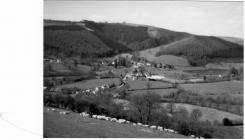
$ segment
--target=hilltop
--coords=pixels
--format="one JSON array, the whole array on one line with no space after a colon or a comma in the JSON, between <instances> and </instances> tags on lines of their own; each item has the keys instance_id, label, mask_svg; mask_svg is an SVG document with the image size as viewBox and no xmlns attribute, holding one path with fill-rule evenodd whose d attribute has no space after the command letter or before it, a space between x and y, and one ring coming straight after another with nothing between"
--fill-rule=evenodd
<instances>
[{"instance_id":1,"label":"hilltop","mask_svg":"<svg viewBox=\"0 0 245 140\"><path fill-rule=\"evenodd\" d=\"M167 55L172 55L179 56L190 61L209 58L211 59L220 58L230 59L231 58L243 58L243 40L229 37L204 36L191 34L183 32L178 32L156 27L145 25L141 25L126 23L117 23L97 22L85 20L77 22L68 21L44 20L44 45L45 57L54 56L61 58L71 57L75 57L79 56L80 58L95 57L110 57L124 53L131 53L137 51L146 51L142 57L149 59L155 59L159 61L164 60L158 56ZM156 51L152 54L146 53L150 49Z\"/></svg>"}]
</instances>

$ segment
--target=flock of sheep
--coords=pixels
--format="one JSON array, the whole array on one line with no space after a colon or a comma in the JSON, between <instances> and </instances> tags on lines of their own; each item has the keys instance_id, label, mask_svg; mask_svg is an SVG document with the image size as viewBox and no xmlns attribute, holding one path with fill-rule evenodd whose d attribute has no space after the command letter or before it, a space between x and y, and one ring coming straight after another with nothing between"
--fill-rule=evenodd
<instances>
[{"instance_id":1,"label":"flock of sheep","mask_svg":"<svg viewBox=\"0 0 245 140\"><path fill-rule=\"evenodd\" d=\"M92 95L90 94L94 95L100 91L102 91L110 87L108 86L110 85L103 84L105 85L103 85L96 87L93 89L89 88L91 89L79 90L75 91L75 94L81 94Z\"/></svg>"},{"instance_id":2,"label":"flock of sheep","mask_svg":"<svg viewBox=\"0 0 245 140\"><path fill-rule=\"evenodd\" d=\"M178 132L172 129L162 128L164 127L159 126L151 125L153 126L149 125L140 123L135 123L128 121L124 119L118 119L102 115L92 115L91 117L95 119L103 120L108 121L115 122L121 124L132 124L134 126L139 126L152 129L155 130L163 131L177 134ZM50 111L48 110L59 112L60 115L67 115L71 112L64 111L60 111L60 112L53 108L51 109L48 108L47 111ZM80 116L85 117L90 117L89 113L83 112L79 114ZM197 137L193 135L190 135L191 138L195 138L204 139L201 137Z\"/></svg>"}]
</instances>

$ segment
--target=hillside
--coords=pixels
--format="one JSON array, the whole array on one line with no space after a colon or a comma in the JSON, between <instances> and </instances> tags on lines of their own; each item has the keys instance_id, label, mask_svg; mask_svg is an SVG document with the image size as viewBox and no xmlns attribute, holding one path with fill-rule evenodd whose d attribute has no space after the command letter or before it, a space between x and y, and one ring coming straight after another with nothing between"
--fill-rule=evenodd
<instances>
[{"instance_id":1,"label":"hillside","mask_svg":"<svg viewBox=\"0 0 245 140\"><path fill-rule=\"evenodd\" d=\"M148 128L145 128L128 124L120 124L113 122L106 121L89 118L82 117L77 113L72 113L68 115L61 115L60 116L58 112L47 112L46 109L48 108L44 108L44 137L51 138L188 138L184 136L179 134L175 134L167 132L163 132L155 130L152 130Z\"/></svg>"},{"instance_id":2,"label":"hillside","mask_svg":"<svg viewBox=\"0 0 245 140\"><path fill-rule=\"evenodd\" d=\"M211 57L209 58L218 57L222 57L226 58L233 57L242 57L243 55L243 46L230 42L221 39L216 37L198 36L193 36L169 44L160 48L162 49L157 53L157 57L158 56L166 54L181 55L201 58L202 57Z\"/></svg>"},{"instance_id":3,"label":"hillside","mask_svg":"<svg viewBox=\"0 0 245 140\"><path fill-rule=\"evenodd\" d=\"M157 46L169 43L183 38L190 34L184 33L176 32L164 29L146 26L134 26L125 24L115 23L98 23L91 21L86 20L79 22L64 21L48 20L44 20L44 41L45 55L66 56L66 57L77 56L81 56L85 57L92 56L96 56L100 57L107 56L112 56L116 54L128 52L135 50L140 50L157 47Z\"/></svg>"},{"instance_id":4,"label":"hillside","mask_svg":"<svg viewBox=\"0 0 245 140\"><path fill-rule=\"evenodd\" d=\"M220 38L227 41L235 43L241 45L243 45L243 39L234 37L218 37Z\"/></svg>"},{"instance_id":5,"label":"hillside","mask_svg":"<svg viewBox=\"0 0 245 140\"><path fill-rule=\"evenodd\" d=\"M178 32L146 25L141 25L125 23L109 23L105 22L101 23L85 20L79 22L48 20L44 20L44 45L45 57L51 55L61 57L74 57L79 56L83 58L90 57L110 57L118 54L144 50L159 47L158 52L153 52L158 56L164 55L166 54L191 57L211 57L209 58L218 57L243 57L243 46L236 43L233 43L235 39L226 38L222 39L217 37L207 36L199 36L182 32Z\"/></svg>"}]
</instances>

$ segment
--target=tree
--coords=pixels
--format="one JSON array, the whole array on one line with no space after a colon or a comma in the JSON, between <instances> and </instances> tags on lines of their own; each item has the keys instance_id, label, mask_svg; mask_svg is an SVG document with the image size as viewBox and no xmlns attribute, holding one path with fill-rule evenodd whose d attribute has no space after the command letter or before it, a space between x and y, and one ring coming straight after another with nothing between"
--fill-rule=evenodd
<instances>
[{"instance_id":1,"label":"tree","mask_svg":"<svg viewBox=\"0 0 245 140\"><path fill-rule=\"evenodd\" d=\"M158 102L159 104L160 95L156 94L152 92L147 92L149 93L137 94L132 96L130 100L138 115L138 117L141 123L142 122L149 123L151 119L152 115L152 113L157 107Z\"/></svg>"},{"instance_id":2,"label":"tree","mask_svg":"<svg viewBox=\"0 0 245 140\"><path fill-rule=\"evenodd\" d=\"M168 112L172 114L174 111L176 107L173 101L172 101L168 103L166 107L166 108L170 111Z\"/></svg>"},{"instance_id":3,"label":"tree","mask_svg":"<svg viewBox=\"0 0 245 140\"><path fill-rule=\"evenodd\" d=\"M191 119L194 121L198 121L202 116L202 112L198 109L193 109L191 113Z\"/></svg>"},{"instance_id":4,"label":"tree","mask_svg":"<svg viewBox=\"0 0 245 140\"><path fill-rule=\"evenodd\" d=\"M224 118L223 121L223 125L226 126L232 126L232 123L228 118Z\"/></svg>"},{"instance_id":5,"label":"tree","mask_svg":"<svg viewBox=\"0 0 245 140\"><path fill-rule=\"evenodd\" d=\"M146 115L146 123L150 123L149 122L151 118L151 115L152 111L157 103L158 103L161 97L159 95L152 92L148 92L148 93L144 95L144 97L146 108L146 112L147 110Z\"/></svg>"},{"instance_id":6,"label":"tree","mask_svg":"<svg viewBox=\"0 0 245 140\"><path fill-rule=\"evenodd\" d=\"M234 77L238 75L239 73L237 69L233 67L229 69L228 75L232 77Z\"/></svg>"}]
</instances>

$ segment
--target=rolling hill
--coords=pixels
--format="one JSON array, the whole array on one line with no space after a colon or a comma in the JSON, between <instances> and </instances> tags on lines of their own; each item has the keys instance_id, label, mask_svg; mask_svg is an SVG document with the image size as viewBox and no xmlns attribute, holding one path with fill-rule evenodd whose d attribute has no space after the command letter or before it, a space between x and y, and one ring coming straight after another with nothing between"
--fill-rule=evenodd
<instances>
[{"instance_id":1,"label":"rolling hill","mask_svg":"<svg viewBox=\"0 0 245 140\"><path fill-rule=\"evenodd\" d=\"M234 37L218 37L220 38L227 41L235 43L241 45L243 45L243 39Z\"/></svg>"},{"instance_id":2,"label":"rolling hill","mask_svg":"<svg viewBox=\"0 0 245 140\"><path fill-rule=\"evenodd\" d=\"M197 36L193 36L193 37L186 38L169 44L161 48L160 53L159 51L157 55L159 56L163 54L183 55L185 56L204 57L204 56L209 57L242 57L243 55L243 47L240 45L230 42L221 39L216 37Z\"/></svg>"},{"instance_id":3,"label":"rolling hill","mask_svg":"<svg viewBox=\"0 0 245 140\"><path fill-rule=\"evenodd\" d=\"M77 22L67 21L44 20L44 46L45 56L53 55L60 57L70 57L79 56L83 58L88 57L110 57L118 54L144 50L159 47L154 55L158 56L165 55L172 55L204 58L202 57L207 57L211 58L218 57L228 58L233 57L243 57L243 45L235 43L229 39L222 39L218 37L208 36L200 36L182 32L178 32L160 28L144 25L117 23L109 23L105 22L101 23L85 20Z\"/></svg>"}]
</instances>

